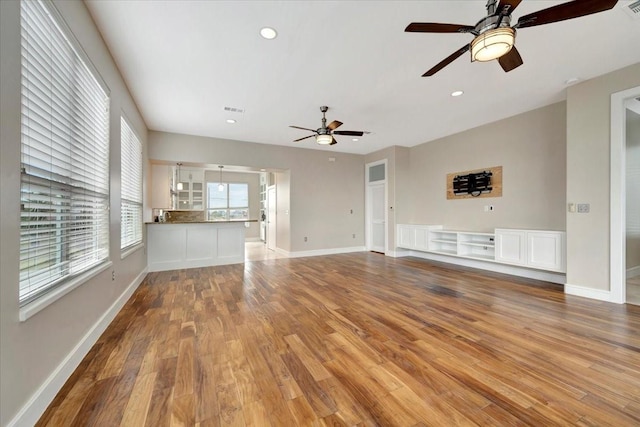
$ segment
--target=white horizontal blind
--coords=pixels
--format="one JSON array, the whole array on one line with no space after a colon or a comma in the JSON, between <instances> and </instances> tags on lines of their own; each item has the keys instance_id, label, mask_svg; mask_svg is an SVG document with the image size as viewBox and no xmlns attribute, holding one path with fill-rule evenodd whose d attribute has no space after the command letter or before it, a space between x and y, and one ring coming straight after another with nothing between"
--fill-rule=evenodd
<instances>
[{"instance_id":1,"label":"white horizontal blind","mask_svg":"<svg viewBox=\"0 0 640 427\"><path fill-rule=\"evenodd\" d=\"M109 214L108 209L109 191L108 96L75 49L56 20L40 1L21 1L22 82L21 193L20 283L19 297L22 306L46 292L108 259L109 245Z\"/></svg>"},{"instance_id":2,"label":"white horizontal blind","mask_svg":"<svg viewBox=\"0 0 640 427\"><path fill-rule=\"evenodd\" d=\"M140 141L131 128L125 119L121 116L121 250L135 245L142 242L142 146Z\"/></svg>"}]
</instances>

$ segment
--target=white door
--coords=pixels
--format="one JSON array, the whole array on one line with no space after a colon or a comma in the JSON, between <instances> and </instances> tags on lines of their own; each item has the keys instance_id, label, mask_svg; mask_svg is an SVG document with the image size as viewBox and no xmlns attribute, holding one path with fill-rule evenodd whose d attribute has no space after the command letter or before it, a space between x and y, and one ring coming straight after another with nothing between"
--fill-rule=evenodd
<instances>
[{"instance_id":1,"label":"white door","mask_svg":"<svg viewBox=\"0 0 640 427\"><path fill-rule=\"evenodd\" d=\"M269 187L267 190L267 242L267 249L275 251L276 249L276 191L275 187Z\"/></svg>"},{"instance_id":2,"label":"white door","mask_svg":"<svg viewBox=\"0 0 640 427\"><path fill-rule=\"evenodd\" d=\"M368 196L369 207L368 211L369 221L369 238L370 236L369 250L377 252L385 253L386 249L385 246L386 228L385 215L386 211L385 206L385 182L368 185Z\"/></svg>"}]
</instances>

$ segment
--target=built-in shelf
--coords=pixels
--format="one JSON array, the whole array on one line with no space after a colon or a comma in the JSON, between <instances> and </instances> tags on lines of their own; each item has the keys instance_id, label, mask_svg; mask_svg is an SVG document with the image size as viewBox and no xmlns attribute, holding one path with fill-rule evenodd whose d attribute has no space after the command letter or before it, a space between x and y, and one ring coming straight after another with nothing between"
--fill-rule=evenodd
<instances>
[{"instance_id":1,"label":"built-in shelf","mask_svg":"<svg viewBox=\"0 0 640 427\"><path fill-rule=\"evenodd\" d=\"M565 272L565 232L557 231L496 229L494 233L467 231L446 230L440 225L421 225L399 224L397 232L398 240L397 246L401 248L478 260L516 265L543 270Z\"/></svg>"}]
</instances>

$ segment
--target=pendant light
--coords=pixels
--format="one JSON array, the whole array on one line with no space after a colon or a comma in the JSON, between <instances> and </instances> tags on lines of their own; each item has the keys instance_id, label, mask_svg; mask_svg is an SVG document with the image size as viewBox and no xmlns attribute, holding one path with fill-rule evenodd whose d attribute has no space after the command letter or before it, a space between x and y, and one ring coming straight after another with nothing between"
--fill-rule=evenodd
<instances>
[{"instance_id":1,"label":"pendant light","mask_svg":"<svg viewBox=\"0 0 640 427\"><path fill-rule=\"evenodd\" d=\"M222 170L224 166L220 165L219 166L219 180L218 191L220 192L224 191L224 185L222 182Z\"/></svg>"},{"instance_id":2,"label":"pendant light","mask_svg":"<svg viewBox=\"0 0 640 427\"><path fill-rule=\"evenodd\" d=\"M184 183L180 182L180 170L182 163L178 162L177 165L177 187L176 187L178 191L182 191L183 189L183 184Z\"/></svg>"}]
</instances>

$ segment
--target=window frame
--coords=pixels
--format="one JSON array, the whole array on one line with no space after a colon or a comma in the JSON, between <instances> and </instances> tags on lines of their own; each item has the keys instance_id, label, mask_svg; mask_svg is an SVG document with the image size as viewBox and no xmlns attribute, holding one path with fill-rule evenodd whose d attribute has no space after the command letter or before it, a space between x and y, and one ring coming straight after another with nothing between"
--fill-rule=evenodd
<instances>
[{"instance_id":1,"label":"window frame","mask_svg":"<svg viewBox=\"0 0 640 427\"><path fill-rule=\"evenodd\" d=\"M121 226L120 241L121 257L123 258L143 244L143 147L140 139L125 115L121 113L121 162L121 201L120 205L121 211ZM128 214L133 214L136 218L131 218L132 224L128 220ZM130 190L135 186L135 191ZM129 234L134 234L128 238Z\"/></svg>"},{"instance_id":2,"label":"window frame","mask_svg":"<svg viewBox=\"0 0 640 427\"><path fill-rule=\"evenodd\" d=\"M21 48L21 103L21 182L20 279L18 286L19 318L23 321L88 280L111 266L109 233L110 217L110 91L55 7L49 0L20 2Z\"/></svg>"},{"instance_id":3,"label":"window frame","mask_svg":"<svg viewBox=\"0 0 640 427\"><path fill-rule=\"evenodd\" d=\"M247 182L222 182L226 194L224 207L211 207L210 204L211 200L210 193L212 191L218 192L218 185L222 183L218 181L206 181L206 191L207 195L206 200L205 219L209 221L240 221L238 222L247 221L250 219L250 200L249 183ZM246 187L246 194L247 206L230 206L230 185L242 185ZM231 218L232 211L241 211L246 210L246 215L242 218ZM224 212L224 219L216 219L211 217L214 212Z\"/></svg>"}]
</instances>

